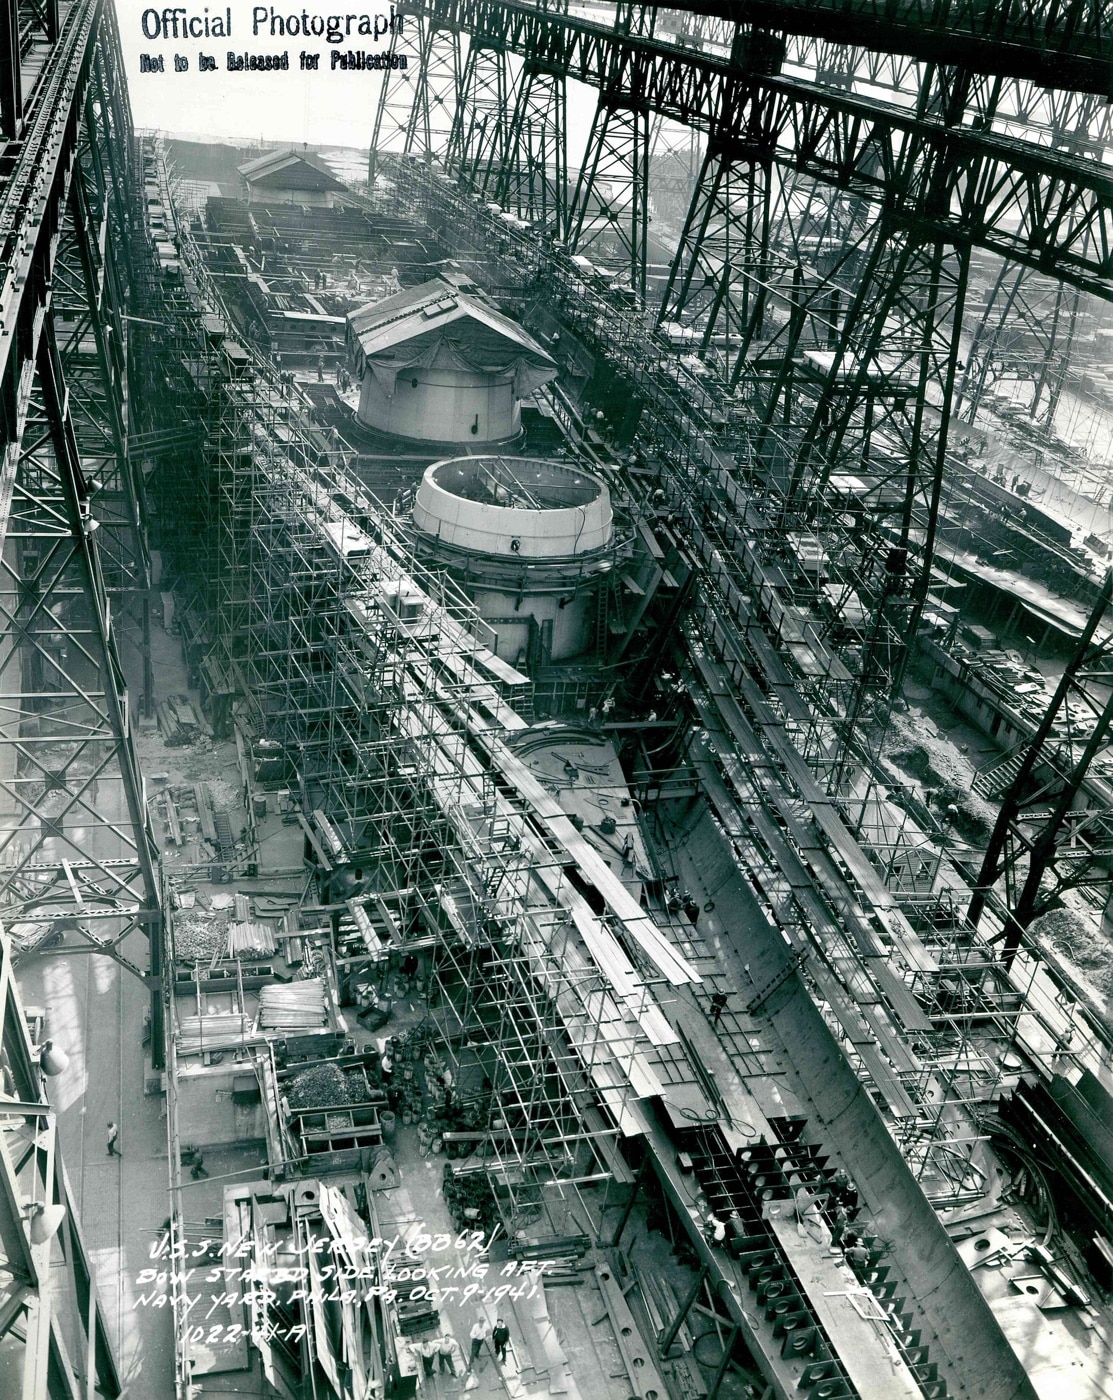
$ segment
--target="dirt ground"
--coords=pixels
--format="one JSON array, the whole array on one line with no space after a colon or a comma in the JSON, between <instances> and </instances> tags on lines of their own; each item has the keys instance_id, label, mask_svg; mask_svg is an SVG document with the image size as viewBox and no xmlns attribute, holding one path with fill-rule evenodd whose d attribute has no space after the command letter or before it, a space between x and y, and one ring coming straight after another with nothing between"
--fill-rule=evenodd
<instances>
[{"instance_id":1,"label":"dirt ground","mask_svg":"<svg viewBox=\"0 0 1113 1400\"><path fill-rule=\"evenodd\" d=\"M882 753L909 780L918 797L942 817L953 807L952 824L957 836L975 846L984 847L997 816L997 807L971 791L975 775L981 769L991 766L1000 753L992 741L957 716L939 694L923 686L909 686L905 692L909 707L906 713L894 713Z\"/></svg>"}]
</instances>

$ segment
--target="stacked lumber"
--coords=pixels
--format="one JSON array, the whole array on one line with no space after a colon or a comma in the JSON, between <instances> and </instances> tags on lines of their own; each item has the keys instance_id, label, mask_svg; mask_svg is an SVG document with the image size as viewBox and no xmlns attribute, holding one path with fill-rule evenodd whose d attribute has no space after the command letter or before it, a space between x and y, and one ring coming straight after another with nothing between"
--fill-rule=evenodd
<instances>
[{"instance_id":1,"label":"stacked lumber","mask_svg":"<svg viewBox=\"0 0 1113 1400\"><path fill-rule=\"evenodd\" d=\"M194 1015L179 1016L177 1023L178 1031L177 1049L180 1054L195 1054L202 1051L213 1052L236 1048L251 1037L252 1029L250 1018L236 1013L211 1013L201 1017Z\"/></svg>"},{"instance_id":2,"label":"stacked lumber","mask_svg":"<svg viewBox=\"0 0 1113 1400\"><path fill-rule=\"evenodd\" d=\"M251 958L274 955L277 946L274 932L270 924L257 921L244 920L228 923L227 955L232 958Z\"/></svg>"},{"instance_id":3,"label":"stacked lumber","mask_svg":"<svg viewBox=\"0 0 1113 1400\"><path fill-rule=\"evenodd\" d=\"M183 843L183 834L174 800L169 789L154 794L148 800L148 809L164 823L169 842L180 847Z\"/></svg>"},{"instance_id":4,"label":"stacked lumber","mask_svg":"<svg viewBox=\"0 0 1113 1400\"><path fill-rule=\"evenodd\" d=\"M212 801L206 783L193 784L193 793L203 838L210 843L214 851L219 850L218 838L215 826L215 815Z\"/></svg>"},{"instance_id":5,"label":"stacked lumber","mask_svg":"<svg viewBox=\"0 0 1113 1400\"><path fill-rule=\"evenodd\" d=\"M166 701L157 705L156 714L159 729L167 747L181 747L193 743L208 727L185 695L169 695Z\"/></svg>"},{"instance_id":6,"label":"stacked lumber","mask_svg":"<svg viewBox=\"0 0 1113 1400\"><path fill-rule=\"evenodd\" d=\"M273 984L260 990L258 1024L260 1029L290 1034L320 1029L327 1024L324 986L320 978L313 978L286 984Z\"/></svg>"}]
</instances>

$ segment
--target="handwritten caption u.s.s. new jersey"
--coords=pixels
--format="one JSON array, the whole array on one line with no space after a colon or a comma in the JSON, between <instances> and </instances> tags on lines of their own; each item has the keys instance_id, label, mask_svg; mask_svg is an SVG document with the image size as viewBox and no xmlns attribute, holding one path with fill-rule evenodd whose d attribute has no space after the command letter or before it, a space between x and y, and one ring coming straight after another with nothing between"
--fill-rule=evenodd
<instances>
[{"instance_id":1,"label":"handwritten caption u.s.s. new jersey","mask_svg":"<svg viewBox=\"0 0 1113 1400\"><path fill-rule=\"evenodd\" d=\"M214 1313L244 1302L244 1283L266 1317L269 1303L319 1300L357 1303L377 1298L386 1304L403 1295L408 1303L424 1300L489 1306L535 1295L547 1270L544 1262L509 1261L495 1266L485 1257L489 1241L481 1230L458 1235L418 1233L409 1237L375 1238L355 1252L350 1243L324 1237L310 1239L303 1247L288 1243L203 1239L195 1244L173 1243L167 1233L151 1246L150 1255L156 1266L139 1271L132 1308L178 1306L185 1314L189 1339L198 1344L230 1344L248 1335L244 1325L209 1322ZM263 1334L296 1340L300 1327L282 1328L262 1324ZM452 1250L458 1258L440 1265L435 1258ZM363 1255L363 1262L352 1262L353 1252Z\"/></svg>"}]
</instances>

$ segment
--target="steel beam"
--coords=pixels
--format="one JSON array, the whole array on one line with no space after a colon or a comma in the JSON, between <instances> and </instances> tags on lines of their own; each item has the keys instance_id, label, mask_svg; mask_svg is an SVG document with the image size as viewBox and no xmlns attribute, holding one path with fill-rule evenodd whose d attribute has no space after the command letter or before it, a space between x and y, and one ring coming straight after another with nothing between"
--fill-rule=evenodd
<instances>
[{"instance_id":1,"label":"steel beam","mask_svg":"<svg viewBox=\"0 0 1113 1400\"><path fill-rule=\"evenodd\" d=\"M1074 810L1095 758L1108 751L1113 712L1109 684L1113 669L1113 638L1107 622L1113 597L1113 574L1109 572L1079 640L1006 794L988 844L968 912L970 923L977 927L991 891L1003 875L1006 879L1004 945L1006 963L1011 964L1032 921L1066 889L1091 883L1108 886L1107 860L1113 843L1113 815L1098 797Z\"/></svg>"},{"instance_id":2,"label":"steel beam","mask_svg":"<svg viewBox=\"0 0 1113 1400\"><path fill-rule=\"evenodd\" d=\"M741 24L844 43L850 34L854 42L879 53L907 55L929 64L961 64L974 70L1033 82L1048 87L1113 95L1113 64L1108 41L1113 28L1113 4L1108 0L1007 0L1001 4L983 4L966 0L850 0L711 0L707 3L670 5L669 9L712 16L729 24Z\"/></svg>"},{"instance_id":3,"label":"steel beam","mask_svg":"<svg viewBox=\"0 0 1113 1400\"><path fill-rule=\"evenodd\" d=\"M543 11L520 0L423 0L423 23L469 34L476 43L499 43L528 60L560 65L566 75L607 94L611 107L653 112L744 145L758 118L769 140L765 158L911 218L925 216L902 202L899 171L928 152L944 151L957 179L950 203L942 201L930 213L927 230L944 241L981 246L1113 300L1113 178L1097 162L1040 145L986 125L986 113L976 106L961 114L880 101L782 74L787 41L760 31L740 31L730 55L720 56L682 47L664 37L624 33L572 16Z\"/></svg>"}]
</instances>

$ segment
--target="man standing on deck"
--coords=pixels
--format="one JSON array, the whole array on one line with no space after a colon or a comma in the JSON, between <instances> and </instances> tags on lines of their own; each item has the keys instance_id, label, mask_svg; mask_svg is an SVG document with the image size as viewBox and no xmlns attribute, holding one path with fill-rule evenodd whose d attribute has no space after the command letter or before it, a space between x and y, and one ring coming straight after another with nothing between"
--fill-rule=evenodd
<instances>
[{"instance_id":1,"label":"man standing on deck","mask_svg":"<svg viewBox=\"0 0 1113 1400\"><path fill-rule=\"evenodd\" d=\"M469 1370L474 1369L477 1361L485 1348L488 1339L491 1335L491 1327L485 1315L479 1313L475 1322L470 1329L470 1347Z\"/></svg>"},{"instance_id":2,"label":"man standing on deck","mask_svg":"<svg viewBox=\"0 0 1113 1400\"><path fill-rule=\"evenodd\" d=\"M459 1346L452 1334L446 1332L441 1338L438 1346L439 1368L441 1372L450 1375L456 1375L455 1357L460 1351Z\"/></svg>"}]
</instances>

